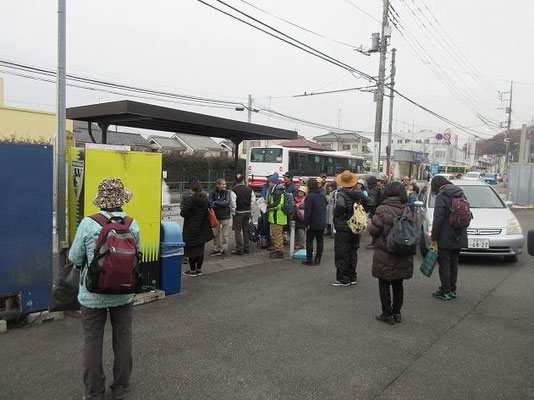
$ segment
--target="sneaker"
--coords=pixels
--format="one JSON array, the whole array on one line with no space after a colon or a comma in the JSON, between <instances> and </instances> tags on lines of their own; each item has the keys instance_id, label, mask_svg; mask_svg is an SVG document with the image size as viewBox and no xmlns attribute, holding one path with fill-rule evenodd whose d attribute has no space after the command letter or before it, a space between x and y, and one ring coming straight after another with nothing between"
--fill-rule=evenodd
<instances>
[{"instance_id":1,"label":"sneaker","mask_svg":"<svg viewBox=\"0 0 534 400\"><path fill-rule=\"evenodd\" d=\"M452 291L451 290L450 294L453 299L457 297L457 295L456 290Z\"/></svg>"},{"instance_id":2,"label":"sneaker","mask_svg":"<svg viewBox=\"0 0 534 400\"><path fill-rule=\"evenodd\" d=\"M193 270L187 270L189 271L184 271L183 274L187 276L197 276L197 272Z\"/></svg>"},{"instance_id":3,"label":"sneaker","mask_svg":"<svg viewBox=\"0 0 534 400\"><path fill-rule=\"evenodd\" d=\"M395 323L400 323L402 322L402 318L400 313L398 314L393 314L393 318Z\"/></svg>"},{"instance_id":4,"label":"sneaker","mask_svg":"<svg viewBox=\"0 0 534 400\"><path fill-rule=\"evenodd\" d=\"M346 287L350 286L350 283L344 283L337 281L334 282L330 284L333 286L338 287Z\"/></svg>"},{"instance_id":5,"label":"sneaker","mask_svg":"<svg viewBox=\"0 0 534 400\"><path fill-rule=\"evenodd\" d=\"M217 256L221 255L221 253L223 252L214 250L208 254L211 256Z\"/></svg>"},{"instance_id":6,"label":"sneaker","mask_svg":"<svg viewBox=\"0 0 534 400\"><path fill-rule=\"evenodd\" d=\"M451 294L452 293L447 293L440 291L442 290L438 290L432 294L433 296L434 297L442 300L446 300L447 301L452 299L453 298Z\"/></svg>"},{"instance_id":7,"label":"sneaker","mask_svg":"<svg viewBox=\"0 0 534 400\"><path fill-rule=\"evenodd\" d=\"M244 252L243 251L239 251L235 250L236 251L231 251L231 254L240 256L244 255Z\"/></svg>"},{"instance_id":8,"label":"sneaker","mask_svg":"<svg viewBox=\"0 0 534 400\"><path fill-rule=\"evenodd\" d=\"M199 269L197 269L196 272L196 276L199 276L203 275L202 271Z\"/></svg>"},{"instance_id":9,"label":"sneaker","mask_svg":"<svg viewBox=\"0 0 534 400\"><path fill-rule=\"evenodd\" d=\"M282 252L275 252L271 253L269 257L272 258L283 259L284 257L284 253Z\"/></svg>"},{"instance_id":10,"label":"sneaker","mask_svg":"<svg viewBox=\"0 0 534 400\"><path fill-rule=\"evenodd\" d=\"M225 259L227 256L227 252L224 250L220 252L220 257L221 259Z\"/></svg>"},{"instance_id":11,"label":"sneaker","mask_svg":"<svg viewBox=\"0 0 534 400\"><path fill-rule=\"evenodd\" d=\"M393 315L390 315L388 316L384 314L380 314L375 317L378 321L386 323L390 325L394 325L395 323L395 321Z\"/></svg>"},{"instance_id":12,"label":"sneaker","mask_svg":"<svg viewBox=\"0 0 534 400\"><path fill-rule=\"evenodd\" d=\"M355 280L350 281L350 285L356 285L357 283L357 279Z\"/></svg>"}]
</instances>

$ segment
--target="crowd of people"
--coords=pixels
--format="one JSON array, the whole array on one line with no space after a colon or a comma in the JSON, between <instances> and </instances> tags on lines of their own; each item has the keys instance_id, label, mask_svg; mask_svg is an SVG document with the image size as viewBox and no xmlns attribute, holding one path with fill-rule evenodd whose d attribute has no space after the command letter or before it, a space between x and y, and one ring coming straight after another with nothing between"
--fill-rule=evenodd
<instances>
[{"instance_id":1,"label":"crowd of people","mask_svg":"<svg viewBox=\"0 0 534 400\"><path fill-rule=\"evenodd\" d=\"M414 265L413 254L391 251L391 234L398 216L413 216L413 194L417 194L417 186L408 179L397 182L371 177L365 180L348 171L344 171L328 184L325 175L309 179L296 186L290 173L285 173L281 183L278 173L271 174L258 202L252 189L246 186L243 174L236 175L234 188L229 191L225 179L218 179L216 188L209 194L204 191L198 179L191 179L190 188L181 201L181 214L184 219L183 235L189 268L185 275L201 276L206 244L213 240L213 250L210 254L225 258L228 253L228 238L232 223L237 247L230 253L239 256L250 252L249 231L253 204L262 203L260 222L268 227L272 258L284 258L284 236L289 222L295 221L298 245L306 249L305 265L320 265L324 246L324 234L334 234L334 259L336 270L335 287L349 287L357 283L357 264L362 230L353 221L358 212L369 215L368 231L373 240L368 247L373 249L372 276L378 279L382 313L376 316L376 320L393 325L402 321L401 314L404 294L403 281L412 277ZM106 391L102 360L104 329L109 311L112 328L114 357L112 392L114 399L125 399L132 369L132 319L135 288L130 283L136 274L141 243L140 225L121 208L134 196L117 177L101 181L93 203L100 209L99 213L83 219L79 225L68 257L80 271L78 300L81 305L81 317L84 335L83 372L86 399L103 399ZM432 233L438 252L440 287L432 296L444 300L451 300L457 296L458 257L461 248L467 246L466 228L458 229L450 215L458 199L466 200L462 190L441 176L432 178L430 189L436 196ZM218 222L214 228L209 216L212 209Z\"/></svg>"}]
</instances>

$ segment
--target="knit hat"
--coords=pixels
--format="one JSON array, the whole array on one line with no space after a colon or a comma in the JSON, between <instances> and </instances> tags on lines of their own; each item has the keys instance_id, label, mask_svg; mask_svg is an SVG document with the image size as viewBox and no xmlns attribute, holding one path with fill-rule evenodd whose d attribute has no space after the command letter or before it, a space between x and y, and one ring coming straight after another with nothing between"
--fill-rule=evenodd
<instances>
[{"instance_id":1,"label":"knit hat","mask_svg":"<svg viewBox=\"0 0 534 400\"><path fill-rule=\"evenodd\" d=\"M409 181L411 179L407 176L404 176L402 179L402 181L407 180Z\"/></svg>"},{"instance_id":2,"label":"knit hat","mask_svg":"<svg viewBox=\"0 0 534 400\"><path fill-rule=\"evenodd\" d=\"M133 195L129 190L125 188L120 178L106 178L98 185L98 192L92 203L101 209L105 209L118 208L129 202Z\"/></svg>"},{"instance_id":3,"label":"knit hat","mask_svg":"<svg viewBox=\"0 0 534 400\"><path fill-rule=\"evenodd\" d=\"M340 174L336 176L335 180L338 185L342 187L348 188L353 187L356 185L357 181L357 176L348 170L345 170Z\"/></svg>"},{"instance_id":4,"label":"knit hat","mask_svg":"<svg viewBox=\"0 0 534 400\"><path fill-rule=\"evenodd\" d=\"M299 186L297 190L297 192L300 191L307 195L308 193L308 188L305 186Z\"/></svg>"},{"instance_id":5,"label":"knit hat","mask_svg":"<svg viewBox=\"0 0 534 400\"><path fill-rule=\"evenodd\" d=\"M279 173L275 172L273 174L269 176L268 180L269 182L277 184L280 183L280 179L278 174Z\"/></svg>"}]
</instances>

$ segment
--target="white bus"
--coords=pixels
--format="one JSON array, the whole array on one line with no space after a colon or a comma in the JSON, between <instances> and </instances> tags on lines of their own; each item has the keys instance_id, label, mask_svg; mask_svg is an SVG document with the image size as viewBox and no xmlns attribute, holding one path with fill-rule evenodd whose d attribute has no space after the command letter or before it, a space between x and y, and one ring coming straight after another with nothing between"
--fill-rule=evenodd
<instances>
[{"instance_id":1,"label":"white bus","mask_svg":"<svg viewBox=\"0 0 534 400\"><path fill-rule=\"evenodd\" d=\"M247 165L248 185L254 188L260 188L267 182L267 177L274 172L278 172L280 176L287 171L291 172L295 178L304 178L317 177L324 173L327 175L327 181L333 181L334 177L345 170L349 170L360 175L364 175L368 174L364 167L364 157L354 156L344 152L330 151L318 151L294 148L289 148L278 146L270 146L268 147L252 147L247 156Z\"/></svg>"}]
</instances>

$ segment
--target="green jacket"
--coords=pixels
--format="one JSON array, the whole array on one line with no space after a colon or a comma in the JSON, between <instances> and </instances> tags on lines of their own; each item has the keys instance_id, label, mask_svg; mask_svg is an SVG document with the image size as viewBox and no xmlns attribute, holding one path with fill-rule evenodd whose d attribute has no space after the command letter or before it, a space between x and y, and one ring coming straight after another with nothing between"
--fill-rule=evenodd
<instances>
[{"instance_id":1,"label":"green jacket","mask_svg":"<svg viewBox=\"0 0 534 400\"><path fill-rule=\"evenodd\" d=\"M285 187L282 185L278 185L268 191L268 203L267 207L268 211L268 220L270 224L287 225L288 221L287 215L283 211L285 200Z\"/></svg>"}]
</instances>

